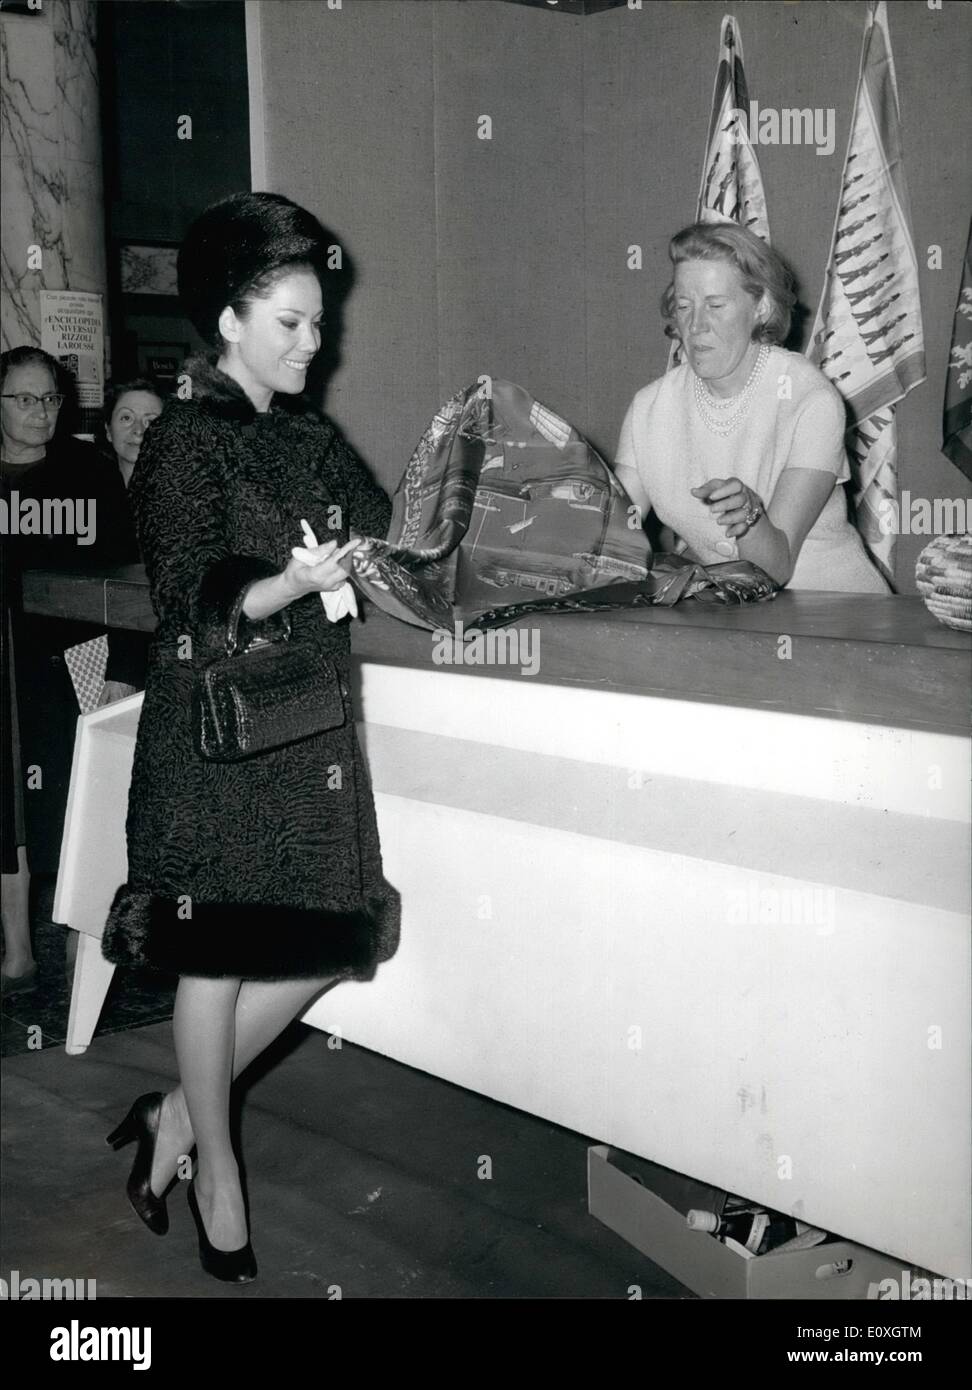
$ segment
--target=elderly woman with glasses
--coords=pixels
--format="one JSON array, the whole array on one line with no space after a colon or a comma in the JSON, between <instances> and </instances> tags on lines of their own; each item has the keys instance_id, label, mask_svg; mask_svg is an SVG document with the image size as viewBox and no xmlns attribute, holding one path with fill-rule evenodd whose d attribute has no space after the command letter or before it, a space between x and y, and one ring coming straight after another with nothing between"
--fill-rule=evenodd
<instances>
[{"instance_id":1,"label":"elderly woman with glasses","mask_svg":"<svg viewBox=\"0 0 972 1390\"><path fill-rule=\"evenodd\" d=\"M661 524L679 535L686 555L708 565L740 557L759 566L780 584L795 589L888 593L888 585L869 559L859 535L849 520L843 485L851 477L844 448L845 412L841 396L825 376L802 356L784 348L795 298L792 275L778 254L749 231L732 223L692 225L673 237L669 249L674 274L661 303L667 334L680 342L683 363L638 392L625 416L616 457L616 474L646 519L651 510Z\"/></svg>"},{"instance_id":2,"label":"elderly woman with glasses","mask_svg":"<svg viewBox=\"0 0 972 1390\"><path fill-rule=\"evenodd\" d=\"M0 632L2 652L2 911L5 952L1 970L3 995L31 989L37 979L28 919L29 871L54 872L57 867L79 707L63 656L66 649L99 634L97 627L24 613L20 579L24 570L68 566L74 569L115 561L113 527L104 524L115 509L110 501L115 487L109 466L95 447L69 434L72 382L59 362L41 349L24 346L0 354L0 464L4 527L0 569L3 611ZM54 502L74 505L47 509L48 527L36 534L19 523L31 512L30 502ZM30 796L24 796L23 777L32 768Z\"/></svg>"}]
</instances>

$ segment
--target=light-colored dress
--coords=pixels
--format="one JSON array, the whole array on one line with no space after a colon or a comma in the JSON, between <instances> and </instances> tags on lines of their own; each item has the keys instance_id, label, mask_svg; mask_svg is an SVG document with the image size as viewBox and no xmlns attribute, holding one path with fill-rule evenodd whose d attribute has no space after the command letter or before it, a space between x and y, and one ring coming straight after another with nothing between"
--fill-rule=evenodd
<instances>
[{"instance_id":1,"label":"light-colored dress","mask_svg":"<svg viewBox=\"0 0 972 1390\"><path fill-rule=\"evenodd\" d=\"M844 447L845 411L841 397L824 375L801 355L773 346L746 414L728 438L714 434L702 418L695 397L694 374L687 362L639 391L624 418L616 458L616 474L623 485L630 485L632 471L639 477L657 517L681 536L703 563L713 564L738 557L736 542L727 538L707 505L690 492L712 478L740 478L768 505L781 475L788 467L832 472L835 486L802 546L788 587L793 589L888 593L888 584L869 559L860 536L848 519L843 484L851 477Z\"/></svg>"}]
</instances>

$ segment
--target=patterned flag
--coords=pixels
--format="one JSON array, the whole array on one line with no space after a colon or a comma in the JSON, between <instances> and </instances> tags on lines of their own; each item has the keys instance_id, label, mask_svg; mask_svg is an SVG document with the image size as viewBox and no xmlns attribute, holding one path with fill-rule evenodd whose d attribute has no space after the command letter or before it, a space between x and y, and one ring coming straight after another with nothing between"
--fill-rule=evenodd
<instances>
[{"instance_id":1,"label":"patterned flag","mask_svg":"<svg viewBox=\"0 0 972 1390\"><path fill-rule=\"evenodd\" d=\"M766 202L757 158L749 139L749 98L743 63L742 39L735 16L725 15L721 23L720 50L696 216L698 222L736 222L750 229L768 243L770 239ZM669 370L681 363L680 345L673 341L669 361Z\"/></svg>"},{"instance_id":2,"label":"patterned flag","mask_svg":"<svg viewBox=\"0 0 972 1390\"><path fill-rule=\"evenodd\" d=\"M963 275L954 321L943 412L943 451L966 476L972 479L972 225L966 250Z\"/></svg>"},{"instance_id":3,"label":"patterned flag","mask_svg":"<svg viewBox=\"0 0 972 1390\"><path fill-rule=\"evenodd\" d=\"M743 46L738 24L733 16L727 14L722 21L720 57L714 86L713 101L696 220L704 222L736 221L769 242L769 228L765 197L757 158L748 137L749 98L743 63Z\"/></svg>"},{"instance_id":4,"label":"patterned flag","mask_svg":"<svg viewBox=\"0 0 972 1390\"><path fill-rule=\"evenodd\" d=\"M853 115L825 282L807 353L841 392L848 410L847 448L851 469L858 530L888 581L892 583L897 507L895 403L925 379L924 345L916 258L912 240L910 208L903 166L896 81L884 0L878 0L868 11Z\"/></svg>"}]
</instances>

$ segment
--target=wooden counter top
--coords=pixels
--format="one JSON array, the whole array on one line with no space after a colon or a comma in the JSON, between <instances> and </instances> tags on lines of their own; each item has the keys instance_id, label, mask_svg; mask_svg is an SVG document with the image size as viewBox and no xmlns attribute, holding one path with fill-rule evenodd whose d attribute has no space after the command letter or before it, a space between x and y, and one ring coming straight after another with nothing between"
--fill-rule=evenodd
<instances>
[{"instance_id":1,"label":"wooden counter top","mask_svg":"<svg viewBox=\"0 0 972 1390\"><path fill-rule=\"evenodd\" d=\"M969 734L972 638L937 623L919 598L785 591L768 603L733 608L688 601L675 606L590 613L528 615L516 625L538 633L539 669L535 676L522 675L519 666L439 665L433 660L434 634L394 620L369 605L351 633L354 653L361 660L482 675L735 705L965 735ZM24 602L30 612L150 631L155 626L143 567L129 566L107 571L35 571L24 576Z\"/></svg>"}]
</instances>

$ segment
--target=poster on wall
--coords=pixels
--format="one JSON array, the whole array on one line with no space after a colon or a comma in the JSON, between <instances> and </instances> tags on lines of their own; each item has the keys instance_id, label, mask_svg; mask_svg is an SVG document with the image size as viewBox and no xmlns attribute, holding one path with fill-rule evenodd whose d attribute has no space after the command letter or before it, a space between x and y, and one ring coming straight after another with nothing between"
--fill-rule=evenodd
<instances>
[{"instance_id":1,"label":"poster on wall","mask_svg":"<svg viewBox=\"0 0 972 1390\"><path fill-rule=\"evenodd\" d=\"M40 295L41 347L59 360L76 380L84 430L91 430L104 402L104 347L102 294L98 293L67 290L41 290Z\"/></svg>"}]
</instances>

